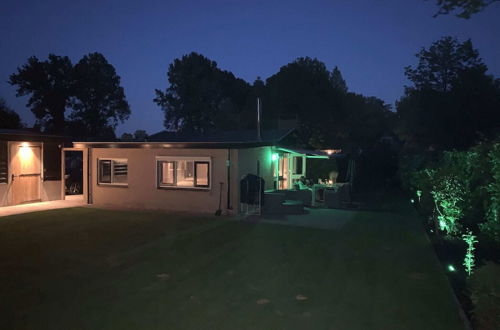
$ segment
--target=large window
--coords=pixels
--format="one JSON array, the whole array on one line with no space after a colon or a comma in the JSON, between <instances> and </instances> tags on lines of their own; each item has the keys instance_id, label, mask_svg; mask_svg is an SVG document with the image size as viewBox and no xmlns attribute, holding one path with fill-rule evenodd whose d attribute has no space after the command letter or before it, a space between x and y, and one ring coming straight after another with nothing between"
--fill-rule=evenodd
<instances>
[{"instance_id":1,"label":"large window","mask_svg":"<svg viewBox=\"0 0 500 330\"><path fill-rule=\"evenodd\" d=\"M126 186L128 182L127 178L128 176L128 166L127 159L98 159L98 184L104 184Z\"/></svg>"},{"instance_id":2,"label":"large window","mask_svg":"<svg viewBox=\"0 0 500 330\"><path fill-rule=\"evenodd\" d=\"M157 181L158 187L170 187L181 188L204 189L210 188L210 166L211 162L209 157L158 157L157 159L158 183Z\"/></svg>"}]
</instances>

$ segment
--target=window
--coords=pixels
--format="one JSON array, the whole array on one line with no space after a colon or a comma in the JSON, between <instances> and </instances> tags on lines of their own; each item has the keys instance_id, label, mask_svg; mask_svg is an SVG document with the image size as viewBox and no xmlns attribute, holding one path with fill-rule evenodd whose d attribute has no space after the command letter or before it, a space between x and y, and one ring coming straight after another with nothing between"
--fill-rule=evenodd
<instances>
[{"instance_id":1,"label":"window","mask_svg":"<svg viewBox=\"0 0 500 330\"><path fill-rule=\"evenodd\" d=\"M126 186L128 181L127 182L128 170L128 164L126 159L98 159L98 184L105 184Z\"/></svg>"},{"instance_id":2,"label":"window","mask_svg":"<svg viewBox=\"0 0 500 330\"><path fill-rule=\"evenodd\" d=\"M157 183L158 187L170 187L181 188L202 189L206 189L210 188L210 158L206 157L167 157L157 157L158 182Z\"/></svg>"}]
</instances>

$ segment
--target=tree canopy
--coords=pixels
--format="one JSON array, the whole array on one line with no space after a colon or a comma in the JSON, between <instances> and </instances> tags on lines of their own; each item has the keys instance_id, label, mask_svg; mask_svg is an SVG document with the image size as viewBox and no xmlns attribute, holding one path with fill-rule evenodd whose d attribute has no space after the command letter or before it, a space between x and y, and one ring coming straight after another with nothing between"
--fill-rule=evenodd
<instances>
[{"instance_id":1,"label":"tree canopy","mask_svg":"<svg viewBox=\"0 0 500 330\"><path fill-rule=\"evenodd\" d=\"M3 98L0 98L0 128L5 129L16 129L24 127L19 116L16 112L9 107L8 106Z\"/></svg>"},{"instance_id":2,"label":"tree canopy","mask_svg":"<svg viewBox=\"0 0 500 330\"><path fill-rule=\"evenodd\" d=\"M437 0L437 4L440 10L434 15L435 17L439 15L452 13L458 11L455 16L462 18L469 19L472 15L477 13L481 11L488 6L500 0Z\"/></svg>"},{"instance_id":3,"label":"tree canopy","mask_svg":"<svg viewBox=\"0 0 500 330\"><path fill-rule=\"evenodd\" d=\"M250 87L244 80L236 78L232 73L218 69L217 63L194 52L179 59L175 59L173 63L169 65L167 76L168 77L169 87L164 91L157 89L155 101L165 113L165 127L172 129L204 132L215 129L228 129L238 124L238 116L244 109Z\"/></svg>"},{"instance_id":4,"label":"tree canopy","mask_svg":"<svg viewBox=\"0 0 500 330\"><path fill-rule=\"evenodd\" d=\"M109 137L114 136L114 129L119 121L125 121L131 112L125 97L123 89L120 85L120 78L116 73L114 67L108 63L102 54L94 53L85 56L74 66L68 57L49 54L47 61L41 61L35 57L30 57L27 63L10 76L9 83L17 88L17 96L29 96L27 105L35 116L37 121L36 125L41 127L44 132L71 135L81 137L89 136L100 137ZM68 109L69 115L65 115Z\"/></svg>"},{"instance_id":5,"label":"tree canopy","mask_svg":"<svg viewBox=\"0 0 500 330\"><path fill-rule=\"evenodd\" d=\"M111 135L118 123L127 120L130 114L130 108L125 96L123 87L120 84L120 78L117 74L113 66L109 64L102 54L98 53L93 53L84 56L73 68L73 93L71 101L71 106L73 110L70 116L72 120L82 124L85 134L94 137L102 136L104 131L106 135Z\"/></svg>"},{"instance_id":6,"label":"tree canopy","mask_svg":"<svg viewBox=\"0 0 500 330\"><path fill-rule=\"evenodd\" d=\"M403 139L415 146L440 148L444 149L457 148L462 149L470 146L481 139L494 137L500 128L500 84L498 80L487 74L487 68L469 39L462 43L451 37L445 37L433 43L428 49L423 49L417 54L418 64L416 68L406 67L406 74L409 80L413 82L413 86L406 87L405 94L397 103L397 111L399 118L399 132Z\"/></svg>"},{"instance_id":7,"label":"tree canopy","mask_svg":"<svg viewBox=\"0 0 500 330\"><path fill-rule=\"evenodd\" d=\"M48 60L42 61L33 56L28 59L27 63L17 70L17 73L12 74L9 79L9 84L17 86L17 96L22 96L29 95L27 106L30 107L37 120L37 124L43 128L45 132L54 133L60 133L64 132L65 122L65 112L70 100L72 93L72 64L69 58L65 56L57 56L49 53Z\"/></svg>"}]
</instances>

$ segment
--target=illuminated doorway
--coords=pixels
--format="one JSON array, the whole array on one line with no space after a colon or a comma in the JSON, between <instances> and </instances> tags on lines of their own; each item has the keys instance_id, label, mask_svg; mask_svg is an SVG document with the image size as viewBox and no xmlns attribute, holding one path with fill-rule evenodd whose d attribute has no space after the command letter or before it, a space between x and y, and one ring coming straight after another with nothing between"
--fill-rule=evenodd
<instances>
[{"instance_id":1,"label":"illuminated doorway","mask_svg":"<svg viewBox=\"0 0 500 330\"><path fill-rule=\"evenodd\" d=\"M40 193L41 187L41 143L23 142L13 142L10 144L11 174L11 192L12 190L11 204L14 205L25 203L37 202L41 201Z\"/></svg>"}]
</instances>

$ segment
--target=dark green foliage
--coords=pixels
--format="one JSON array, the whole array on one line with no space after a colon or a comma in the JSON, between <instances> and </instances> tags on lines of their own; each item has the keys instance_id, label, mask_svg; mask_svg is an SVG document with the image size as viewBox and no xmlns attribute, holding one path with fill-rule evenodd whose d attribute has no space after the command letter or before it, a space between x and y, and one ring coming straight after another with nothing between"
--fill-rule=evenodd
<instances>
[{"instance_id":1,"label":"dark green foliage","mask_svg":"<svg viewBox=\"0 0 500 330\"><path fill-rule=\"evenodd\" d=\"M148 135L146 131L142 130L136 130L135 133L131 134L132 133L123 133L121 137L120 138L121 141L128 142L137 141L142 142L147 141Z\"/></svg>"},{"instance_id":2,"label":"dark green foliage","mask_svg":"<svg viewBox=\"0 0 500 330\"><path fill-rule=\"evenodd\" d=\"M445 37L435 42L427 49L422 49L417 55L419 62L415 68L406 67L406 76L413 82L413 86L406 88L405 95L396 103L399 122L398 131L402 139L406 141L408 146L416 146L424 149L430 147L441 150L448 150L453 148L465 149L470 147L482 140L494 138L500 130L500 82L491 76L486 74L487 69L469 40L462 43L451 37Z\"/></svg>"},{"instance_id":3,"label":"dark green foliage","mask_svg":"<svg viewBox=\"0 0 500 330\"><path fill-rule=\"evenodd\" d=\"M471 299L474 304L473 315L474 329L481 330L495 330L500 328L500 265L493 262L487 262L485 265L477 269L471 277L468 283L468 288L471 295Z\"/></svg>"},{"instance_id":4,"label":"dark green foliage","mask_svg":"<svg viewBox=\"0 0 500 330\"><path fill-rule=\"evenodd\" d=\"M445 152L439 155L431 153L407 156L402 157L400 163L400 177L403 188L409 191L413 197L418 189L422 191L422 200L419 206L421 212L430 217L436 208L434 196L437 194L442 197L437 200L450 202L453 198L449 198L448 194L453 190L459 195L459 201L455 204L459 209L461 214L457 222L461 224L457 227L466 227L472 229L475 233L479 232L500 243L500 227L498 215L500 210L500 143L482 143L466 151ZM457 184L447 188L446 184L453 181Z\"/></svg>"},{"instance_id":5,"label":"dark green foliage","mask_svg":"<svg viewBox=\"0 0 500 330\"><path fill-rule=\"evenodd\" d=\"M27 63L10 76L9 83L17 87L17 96L21 96L30 95L27 106L30 107L37 120L37 124L41 126L44 131L52 133L63 133L65 122L65 112L72 94L72 85L71 80L72 64L69 58L65 56L57 56L49 53L48 60L40 61L34 56L29 58Z\"/></svg>"},{"instance_id":6,"label":"dark green foliage","mask_svg":"<svg viewBox=\"0 0 500 330\"><path fill-rule=\"evenodd\" d=\"M10 76L9 83L17 87L17 96L30 96L27 106L29 107L37 119L36 126L41 127L44 132L63 134L67 134L77 138L95 137L106 138L114 138L114 129L119 121L125 121L131 112L125 97L123 89L120 85L120 78L116 73L114 67L108 63L102 54L94 53L85 56L74 66L68 57L63 57L50 54L47 60L41 62L35 57L29 58L27 63ZM68 122L65 110L71 110Z\"/></svg>"},{"instance_id":7,"label":"dark green foliage","mask_svg":"<svg viewBox=\"0 0 500 330\"><path fill-rule=\"evenodd\" d=\"M165 127L180 130L203 132L215 129L223 130L234 129L239 120L239 114L244 110L250 87L245 81L237 78L231 73L218 68L217 63L195 52L174 61L170 66L167 74L169 85L165 92L157 89L154 101L161 107L165 114Z\"/></svg>"},{"instance_id":8,"label":"dark green foliage","mask_svg":"<svg viewBox=\"0 0 500 330\"><path fill-rule=\"evenodd\" d=\"M24 127L19 116L16 112L8 107L4 99L0 97L0 129L16 129Z\"/></svg>"},{"instance_id":9,"label":"dark green foliage","mask_svg":"<svg viewBox=\"0 0 500 330\"><path fill-rule=\"evenodd\" d=\"M113 66L109 64L102 54L98 53L92 53L84 56L74 67L73 72L73 91L71 103L73 110L70 116L71 120L81 123L85 135L92 137L97 137L101 136L101 132L106 132L113 131L117 124L126 120L130 114L130 108L125 96L123 88L120 85L120 78L117 74Z\"/></svg>"},{"instance_id":10,"label":"dark green foliage","mask_svg":"<svg viewBox=\"0 0 500 330\"><path fill-rule=\"evenodd\" d=\"M347 149L354 146L360 146L365 147L373 145L385 131L390 130L390 121L394 115L382 100L372 97L365 97L361 95L347 92L347 87L337 66L331 74L320 60L307 58L300 58L280 68L279 72L267 79L266 87L267 93L264 99L265 108L264 119L276 123L280 121L293 119L297 121L299 134L302 140L317 148L340 147Z\"/></svg>"},{"instance_id":11,"label":"dark green foliage","mask_svg":"<svg viewBox=\"0 0 500 330\"><path fill-rule=\"evenodd\" d=\"M440 10L433 16L435 17L439 15L452 13L453 12L460 11L455 15L458 17L468 19L473 15L481 11L488 6L495 2L500 0L437 0L437 4Z\"/></svg>"}]
</instances>

